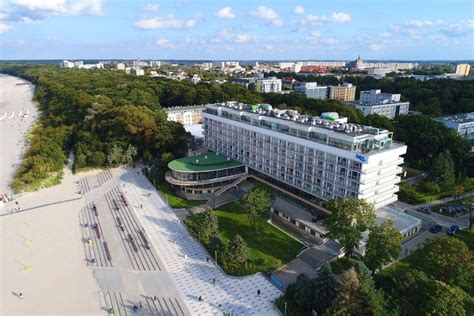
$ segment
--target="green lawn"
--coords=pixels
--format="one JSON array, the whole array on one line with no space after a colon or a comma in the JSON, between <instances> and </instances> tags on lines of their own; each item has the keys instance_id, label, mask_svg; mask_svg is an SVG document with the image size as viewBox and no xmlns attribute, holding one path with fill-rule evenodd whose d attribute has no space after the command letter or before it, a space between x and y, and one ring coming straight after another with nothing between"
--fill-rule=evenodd
<instances>
[{"instance_id":1,"label":"green lawn","mask_svg":"<svg viewBox=\"0 0 474 316\"><path fill-rule=\"evenodd\" d=\"M172 208L186 208L186 209L201 205L206 203L206 200L188 200L177 195L169 184L165 181L161 181L156 184L158 189L167 201Z\"/></svg>"},{"instance_id":2,"label":"green lawn","mask_svg":"<svg viewBox=\"0 0 474 316\"><path fill-rule=\"evenodd\" d=\"M336 274L340 274L354 266L358 261L355 259L346 257L342 257L330 263L330 265L333 273Z\"/></svg>"},{"instance_id":3,"label":"green lawn","mask_svg":"<svg viewBox=\"0 0 474 316\"><path fill-rule=\"evenodd\" d=\"M267 219L262 218L258 220L258 233L256 234L249 223L247 216L243 211L240 205L234 202L216 208L214 211L218 218L220 231L219 236L224 244L227 244L234 235L239 234L246 242L248 246L248 263L246 267L235 271L231 271L223 267L226 273L233 275L246 275L261 272L272 271L295 258L299 251L303 248L302 244L267 222ZM193 234L198 238L198 225L200 213L186 218L185 222ZM218 246L210 244L203 244L212 255Z\"/></svg>"}]
</instances>

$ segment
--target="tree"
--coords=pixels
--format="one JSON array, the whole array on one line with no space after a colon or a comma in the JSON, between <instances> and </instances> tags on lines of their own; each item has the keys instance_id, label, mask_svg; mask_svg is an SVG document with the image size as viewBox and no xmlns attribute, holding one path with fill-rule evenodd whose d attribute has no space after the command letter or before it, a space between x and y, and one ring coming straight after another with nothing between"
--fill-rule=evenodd
<instances>
[{"instance_id":1,"label":"tree","mask_svg":"<svg viewBox=\"0 0 474 316\"><path fill-rule=\"evenodd\" d=\"M332 311L332 315L351 315L360 312L360 308L363 303L363 298L361 292L361 285L357 273L354 268L352 268L343 273L342 279L339 286L337 299L336 300L335 305Z\"/></svg>"},{"instance_id":2,"label":"tree","mask_svg":"<svg viewBox=\"0 0 474 316\"><path fill-rule=\"evenodd\" d=\"M364 123L369 126L373 126L378 128L382 128L386 129L390 131L394 131L395 128L393 123L388 117L376 114L371 114L367 116L366 116L364 120Z\"/></svg>"},{"instance_id":3,"label":"tree","mask_svg":"<svg viewBox=\"0 0 474 316\"><path fill-rule=\"evenodd\" d=\"M213 237L217 236L218 232L218 219L214 212L210 209L208 209L200 215L199 222L200 223L199 228L199 232L206 242L206 244L209 240L209 237Z\"/></svg>"},{"instance_id":4,"label":"tree","mask_svg":"<svg viewBox=\"0 0 474 316\"><path fill-rule=\"evenodd\" d=\"M331 307L337 294L337 282L331 269L331 266L327 263L326 263L318 270L316 279L314 279L314 292L313 307L318 313L323 314L327 309Z\"/></svg>"},{"instance_id":5,"label":"tree","mask_svg":"<svg viewBox=\"0 0 474 316\"><path fill-rule=\"evenodd\" d=\"M464 304L468 297L465 292L459 288L450 286L441 281L429 279L423 272L415 269L407 272L400 276L396 277L395 284L396 289L395 294L401 316L402 315L465 315Z\"/></svg>"},{"instance_id":6,"label":"tree","mask_svg":"<svg viewBox=\"0 0 474 316\"><path fill-rule=\"evenodd\" d=\"M229 244L227 248L227 254L232 263L242 264L246 262L247 258L247 245L244 239L238 234L236 234L232 239Z\"/></svg>"},{"instance_id":7,"label":"tree","mask_svg":"<svg viewBox=\"0 0 474 316\"><path fill-rule=\"evenodd\" d=\"M132 145L129 144L126 149L125 151L124 149L123 156L121 162L126 165L128 165L132 164L137 153L137 148Z\"/></svg>"},{"instance_id":8,"label":"tree","mask_svg":"<svg viewBox=\"0 0 474 316\"><path fill-rule=\"evenodd\" d=\"M303 273L298 276L292 292L292 296L290 299L296 304L304 309L311 308L313 301L313 284L311 280L307 275Z\"/></svg>"},{"instance_id":9,"label":"tree","mask_svg":"<svg viewBox=\"0 0 474 316\"><path fill-rule=\"evenodd\" d=\"M355 268L357 272L360 283L362 295L364 297L362 307L356 312L365 315L387 315L386 304L383 292L381 290L377 290L367 267L361 262L357 262Z\"/></svg>"},{"instance_id":10,"label":"tree","mask_svg":"<svg viewBox=\"0 0 474 316\"><path fill-rule=\"evenodd\" d=\"M325 203L326 208L331 212L326 219L326 225L329 231L328 238L337 239L345 249L349 257L358 246L363 233L375 224L375 211L373 205L361 199L338 198Z\"/></svg>"},{"instance_id":11,"label":"tree","mask_svg":"<svg viewBox=\"0 0 474 316\"><path fill-rule=\"evenodd\" d=\"M379 226L375 225L370 231L366 246L366 249L363 261L366 265L373 273L398 257L401 250L401 244L403 240L403 236L391 220L387 220Z\"/></svg>"},{"instance_id":12,"label":"tree","mask_svg":"<svg viewBox=\"0 0 474 316\"><path fill-rule=\"evenodd\" d=\"M443 236L428 240L425 247L422 250L422 254L421 258L417 264L427 275L451 285L456 285L468 290L472 287L473 254L469 250L465 243L459 239L447 236Z\"/></svg>"},{"instance_id":13,"label":"tree","mask_svg":"<svg viewBox=\"0 0 474 316\"><path fill-rule=\"evenodd\" d=\"M243 196L242 201L245 211L246 212L250 223L253 227L255 232L257 233L257 229L258 219L262 217L263 214L269 210L271 203L272 198L270 192L263 185L259 185L254 187L250 192Z\"/></svg>"},{"instance_id":14,"label":"tree","mask_svg":"<svg viewBox=\"0 0 474 316\"><path fill-rule=\"evenodd\" d=\"M438 155L434 162L433 166L430 172L430 177L444 187L449 187L453 185L455 181L455 167L449 151L447 149Z\"/></svg>"},{"instance_id":15,"label":"tree","mask_svg":"<svg viewBox=\"0 0 474 316\"><path fill-rule=\"evenodd\" d=\"M461 199L465 193L465 188L463 184L459 184L455 186L454 191L454 198L457 199Z\"/></svg>"}]
</instances>

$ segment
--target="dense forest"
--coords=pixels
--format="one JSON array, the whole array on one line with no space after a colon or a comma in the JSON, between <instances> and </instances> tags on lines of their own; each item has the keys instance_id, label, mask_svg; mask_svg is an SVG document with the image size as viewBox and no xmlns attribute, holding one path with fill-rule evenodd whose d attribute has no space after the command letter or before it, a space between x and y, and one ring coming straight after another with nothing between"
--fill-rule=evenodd
<instances>
[{"instance_id":1,"label":"dense forest","mask_svg":"<svg viewBox=\"0 0 474 316\"><path fill-rule=\"evenodd\" d=\"M474 112L474 80L462 80L440 79L424 81L417 80L413 78L388 78L378 79L368 76L363 77L345 76L340 79L334 76L304 76L293 73L270 73L280 78L292 76L298 81L309 82L317 82L322 85L333 85L342 84L342 82L349 82L357 85L357 98L361 91L373 89L380 89L384 92L391 93L401 93L403 100L410 101L410 109L417 111L430 116L437 116L455 114L461 113Z\"/></svg>"},{"instance_id":2,"label":"dense forest","mask_svg":"<svg viewBox=\"0 0 474 316\"><path fill-rule=\"evenodd\" d=\"M122 72L105 70L61 69L53 65L11 65L0 65L0 72L24 78L36 84L35 98L41 114L30 136L30 146L16 175L13 187L18 191L37 187L53 173L62 170L70 151L74 153L74 169L113 166L137 160L161 159L162 155L177 157L184 155L189 137L180 124L167 121L163 108L174 106L211 103L232 100L248 103L267 102L279 108L293 108L307 114L318 115L326 111L335 111L343 116L347 116L351 122L386 128L395 132L395 138L406 143L409 148L405 160L412 166L426 170L442 150L448 149L455 164L455 172L459 176L465 173L469 147L467 142L452 131L424 116L416 117L401 117L394 122L376 115L364 117L361 112L334 100L319 100L309 99L300 94L267 94L261 95L234 84L200 83L196 85L186 82L158 78L130 76ZM363 79L357 84L366 89L374 88L369 79ZM373 81L374 86L386 81ZM464 91L466 97L474 91ZM391 92L387 87L382 89Z\"/></svg>"}]
</instances>

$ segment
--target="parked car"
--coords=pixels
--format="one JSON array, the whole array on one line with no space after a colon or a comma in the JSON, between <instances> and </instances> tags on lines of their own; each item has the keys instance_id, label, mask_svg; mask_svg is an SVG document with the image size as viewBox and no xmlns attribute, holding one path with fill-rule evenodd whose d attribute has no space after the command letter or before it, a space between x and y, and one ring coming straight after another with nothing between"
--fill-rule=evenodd
<instances>
[{"instance_id":1,"label":"parked car","mask_svg":"<svg viewBox=\"0 0 474 316\"><path fill-rule=\"evenodd\" d=\"M427 214L431 214L431 210L429 208L425 207L420 207L416 209L417 211Z\"/></svg>"},{"instance_id":2,"label":"parked car","mask_svg":"<svg viewBox=\"0 0 474 316\"><path fill-rule=\"evenodd\" d=\"M448 229L447 234L451 236L455 235L459 230L459 226L457 225L453 225Z\"/></svg>"},{"instance_id":3,"label":"parked car","mask_svg":"<svg viewBox=\"0 0 474 316\"><path fill-rule=\"evenodd\" d=\"M442 231L442 227L438 224L436 224L432 226L429 230L430 232L435 234L441 231Z\"/></svg>"}]
</instances>

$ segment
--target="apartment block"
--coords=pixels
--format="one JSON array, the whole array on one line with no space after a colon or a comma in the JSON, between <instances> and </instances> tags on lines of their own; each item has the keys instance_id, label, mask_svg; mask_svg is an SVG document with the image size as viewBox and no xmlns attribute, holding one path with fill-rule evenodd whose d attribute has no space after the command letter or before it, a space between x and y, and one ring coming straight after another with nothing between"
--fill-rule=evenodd
<instances>
[{"instance_id":1,"label":"apartment block","mask_svg":"<svg viewBox=\"0 0 474 316\"><path fill-rule=\"evenodd\" d=\"M355 100L356 90L356 86L353 85L349 83L344 83L343 85L335 86L329 86L328 97L330 99L338 100L343 101L353 101Z\"/></svg>"},{"instance_id":2,"label":"apartment block","mask_svg":"<svg viewBox=\"0 0 474 316\"><path fill-rule=\"evenodd\" d=\"M301 83L298 85L294 86L294 91L299 93L304 94L309 98L318 99L327 99L328 97L328 87L326 86L318 86L316 82L307 82L305 83Z\"/></svg>"}]
</instances>

